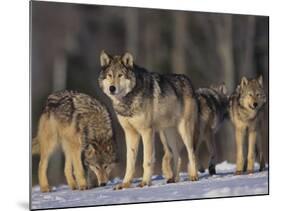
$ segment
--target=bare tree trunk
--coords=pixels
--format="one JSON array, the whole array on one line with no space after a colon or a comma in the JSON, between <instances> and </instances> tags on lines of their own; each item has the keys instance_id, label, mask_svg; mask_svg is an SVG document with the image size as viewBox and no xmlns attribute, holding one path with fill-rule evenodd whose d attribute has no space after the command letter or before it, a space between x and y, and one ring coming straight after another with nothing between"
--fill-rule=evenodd
<instances>
[{"instance_id":1,"label":"bare tree trunk","mask_svg":"<svg viewBox=\"0 0 281 211\"><path fill-rule=\"evenodd\" d=\"M230 90L234 90L235 84L235 75L234 62L233 47L232 42L233 44L232 31L232 16L230 15L223 15L216 18L217 22L214 23L214 24L217 41L217 51L219 59L221 64L221 68L223 71L224 75L223 77L229 91Z\"/></svg>"},{"instance_id":2,"label":"bare tree trunk","mask_svg":"<svg viewBox=\"0 0 281 211\"><path fill-rule=\"evenodd\" d=\"M152 48L154 40L153 35L154 37L154 32L153 30L152 23L150 23L148 22L145 27L144 32L144 43L145 61L145 65L147 68L151 68L152 67L154 62L153 63L153 58L152 53L153 49Z\"/></svg>"},{"instance_id":3,"label":"bare tree trunk","mask_svg":"<svg viewBox=\"0 0 281 211\"><path fill-rule=\"evenodd\" d=\"M236 40L238 48L238 51L236 55L238 56L237 65L237 70L239 70L239 78L243 77L241 76L253 77L256 75L256 71L254 65L254 52L255 48L254 44L255 40L256 25L256 21L254 16L247 16L245 17L241 17L240 21L239 22L238 21L239 25L240 34L236 34L239 39Z\"/></svg>"},{"instance_id":4,"label":"bare tree trunk","mask_svg":"<svg viewBox=\"0 0 281 211\"><path fill-rule=\"evenodd\" d=\"M125 17L126 35L126 45L127 51L131 52L134 56L135 57L137 57L138 53L138 14L138 10L136 9L128 8L130 9L126 9Z\"/></svg>"},{"instance_id":5,"label":"bare tree trunk","mask_svg":"<svg viewBox=\"0 0 281 211\"><path fill-rule=\"evenodd\" d=\"M178 73L185 74L187 73L186 66L187 68L186 61L186 57L185 53L186 45L187 32L186 31L187 17L185 13L181 12L178 12L172 15L174 15L174 24L173 37L174 45L172 51L172 71Z\"/></svg>"}]
</instances>

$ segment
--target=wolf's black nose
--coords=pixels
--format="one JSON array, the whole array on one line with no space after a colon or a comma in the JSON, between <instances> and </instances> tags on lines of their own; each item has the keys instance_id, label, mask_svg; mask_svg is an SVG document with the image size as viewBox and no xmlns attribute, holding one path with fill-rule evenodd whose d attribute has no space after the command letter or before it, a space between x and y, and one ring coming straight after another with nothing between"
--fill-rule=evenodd
<instances>
[{"instance_id":1,"label":"wolf's black nose","mask_svg":"<svg viewBox=\"0 0 281 211\"><path fill-rule=\"evenodd\" d=\"M253 104L254 108L256 108L258 104L255 102Z\"/></svg>"},{"instance_id":2,"label":"wolf's black nose","mask_svg":"<svg viewBox=\"0 0 281 211\"><path fill-rule=\"evenodd\" d=\"M114 86L110 86L109 89L111 93L114 93L116 89L116 87Z\"/></svg>"},{"instance_id":3,"label":"wolf's black nose","mask_svg":"<svg viewBox=\"0 0 281 211\"><path fill-rule=\"evenodd\" d=\"M106 183L101 183L100 186L106 186Z\"/></svg>"}]
</instances>

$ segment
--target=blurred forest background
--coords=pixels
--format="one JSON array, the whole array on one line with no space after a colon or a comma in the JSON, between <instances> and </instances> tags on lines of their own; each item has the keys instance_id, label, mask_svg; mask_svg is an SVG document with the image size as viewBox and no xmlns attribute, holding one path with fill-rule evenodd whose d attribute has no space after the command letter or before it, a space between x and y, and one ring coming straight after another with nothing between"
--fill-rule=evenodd
<instances>
[{"instance_id":1,"label":"blurred forest background","mask_svg":"<svg viewBox=\"0 0 281 211\"><path fill-rule=\"evenodd\" d=\"M109 100L101 91L98 86L97 79L100 71L99 56L102 49L112 54L119 54L129 51L134 55L135 62L151 71L163 73L182 73L188 75L191 79L195 88L204 87L225 81L230 94L243 76L254 77L263 74L266 92L268 97L269 23L269 17L180 11L103 6L31 1L31 44L32 116L32 138L36 135L38 121L48 95L52 92L65 89L78 91L91 95L107 105L113 119L120 162L112 175L123 178L126 154L124 135L122 129L117 121ZM235 159L235 145L233 133L233 129L227 120L216 137L219 155L219 161L227 160L232 163ZM56 184L65 182L63 171L64 157L59 149L50 161L49 172L50 184ZM268 156L268 105L267 103L261 133L266 159ZM157 135L156 138L156 160L155 173L161 173L161 159L164 151ZM38 183L37 174L39 156L32 156L32 181L33 185ZM136 176L142 176L142 147L140 145L137 171ZM206 166L208 155L203 145L201 154ZM181 170L186 171L186 159ZM186 154L184 149L182 153L185 158Z\"/></svg>"}]
</instances>

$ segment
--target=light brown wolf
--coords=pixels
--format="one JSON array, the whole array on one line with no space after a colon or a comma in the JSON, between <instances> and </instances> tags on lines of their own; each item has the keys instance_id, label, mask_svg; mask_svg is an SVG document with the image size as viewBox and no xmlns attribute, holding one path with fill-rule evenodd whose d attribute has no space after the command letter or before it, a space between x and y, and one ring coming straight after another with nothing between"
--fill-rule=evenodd
<instances>
[{"instance_id":1,"label":"light brown wolf","mask_svg":"<svg viewBox=\"0 0 281 211\"><path fill-rule=\"evenodd\" d=\"M233 124L235 129L236 151L236 174L240 174L243 172L244 158L243 145L244 147L244 139L247 138L248 144L248 151L246 168L248 173L253 173L254 169L255 153L256 152L255 147L257 147L257 151L259 152L260 170L264 169L265 165L263 153L261 145L260 135L258 133L260 129L259 124L261 113L266 102L266 97L265 92L263 88L263 77L261 76L256 79L247 79L246 77L242 77L240 85L238 85L235 91L230 98L229 108L229 112L230 118Z\"/></svg>"},{"instance_id":2,"label":"light brown wolf","mask_svg":"<svg viewBox=\"0 0 281 211\"><path fill-rule=\"evenodd\" d=\"M160 131L169 128L174 128L179 132L188 152L189 162L189 176L191 181L198 180L198 175L194 149L194 145L196 125L198 121L198 108L193 87L188 77L184 75L174 74L159 74L150 72L136 65L134 61L133 57L130 53L126 53L120 56L111 56L103 51L100 56L101 66L101 70L99 78L99 84L104 93L112 100L113 106L119 121L125 133L127 152L127 163L125 176L122 184L117 185L116 189L126 188L131 186L131 182L134 175L140 137L142 138L144 153L143 165L144 171L140 187L151 184L151 177L153 172L154 162L154 136L156 131Z\"/></svg>"},{"instance_id":3,"label":"light brown wolf","mask_svg":"<svg viewBox=\"0 0 281 211\"><path fill-rule=\"evenodd\" d=\"M78 189L83 190L87 188L87 183L85 178L82 158L88 170L94 172L97 177L99 185L105 185L108 180L109 174L116 160L116 146L114 142L110 116L106 108L99 102L93 98L85 94L69 91L61 91L56 93L49 95L45 108L40 118L37 136L33 139L32 148L32 153L40 153L39 171L38 172L40 188L42 192L47 192L51 191L47 177L47 170L49 158L58 145L61 145L65 156L65 166L64 171L68 185L73 189ZM74 172L75 178L73 177Z\"/></svg>"}]
</instances>

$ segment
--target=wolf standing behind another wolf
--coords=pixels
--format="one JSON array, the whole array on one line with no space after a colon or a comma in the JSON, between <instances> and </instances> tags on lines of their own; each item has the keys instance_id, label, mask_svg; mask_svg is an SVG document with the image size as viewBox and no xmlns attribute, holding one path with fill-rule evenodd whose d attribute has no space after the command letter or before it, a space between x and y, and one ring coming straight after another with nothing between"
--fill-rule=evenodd
<instances>
[{"instance_id":1,"label":"wolf standing behind another wolf","mask_svg":"<svg viewBox=\"0 0 281 211\"><path fill-rule=\"evenodd\" d=\"M210 154L209 157L209 163L208 167L210 175L216 174L215 166L217 161L217 152L216 145L215 134L221 125L223 121L227 116L228 102L227 92L225 84L222 84L217 86L210 86L210 88L199 88L196 92L199 103L200 123L200 133L196 148L196 156L198 159L199 155L200 145L202 141L205 141L208 150ZM198 160L199 170L202 170L202 168Z\"/></svg>"},{"instance_id":2,"label":"wolf standing behind another wolf","mask_svg":"<svg viewBox=\"0 0 281 211\"><path fill-rule=\"evenodd\" d=\"M255 151L256 146L259 153L260 171L264 169L265 165L262 149L260 137L258 135L259 129L259 123L262 109L266 102L266 98L265 93L263 87L263 79L261 75L259 78L249 80L245 77L242 78L240 84L230 98L229 111L230 117L235 129L236 149L236 174L240 174L243 172L244 160L243 150L244 140L246 136L248 140L247 170L248 173L252 173L254 171Z\"/></svg>"},{"instance_id":3,"label":"wolf standing behind another wolf","mask_svg":"<svg viewBox=\"0 0 281 211\"><path fill-rule=\"evenodd\" d=\"M188 151L189 163L189 177L193 181L198 179L197 167L193 145L194 143L196 126L198 119L198 109L194 91L190 81L185 75L171 74L163 75L149 72L141 68L134 64L133 56L129 53L126 53L121 56L111 56L103 51L100 56L101 65L102 69L99 78L99 84L104 93L112 100L113 106L119 121L125 133L127 152L127 158L126 171L123 183L116 186L116 189L129 188L134 175L140 136L142 137L144 152L143 167L144 169L142 181L139 186L151 185L151 177L153 172L154 162L154 135L157 130L161 130L172 127L178 130Z\"/></svg>"},{"instance_id":4,"label":"wolf standing behind another wolf","mask_svg":"<svg viewBox=\"0 0 281 211\"><path fill-rule=\"evenodd\" d=\"M195 154L197 159L197 163L200 171L204 171L204 170L200 163L199 158L200 145L204 140L210 153L209 158L209 172L211 175L216 174L215 166L217 161L217 155L216 146L214 138L215 133L216 133L223 121L227 117L228 99L227 92L225 84L214 86L210 86L210 88L200 88L196 91L196 95L199 105L200 126L198 130L199 134L195 149ZM160 133L160 137L163 144L164 151L164 155L162 161L162 170L165 178L170 178L170 175L174 175L175 181L179 181L179 175L180 165L171 167L171 161L181 160L179 156L179 152L181 149L173 138L166 137L174 131L165 131L169 133L165 134L162 132ZM169 183L174 181L168 181Z\"/></svg>"},{"instance_id":5,"label":"wolf standing behind another wolf","mask_svg":"<svg viewBox=\"0 0 281 211\"><path fill-rule=\"evenodd\" d=\"M81 190L87 189L87 183L85 179L83 165L81 159L82 156L89 173L92 171L96 174L99 185L105 185L108 180L108 176L116 160L116 148L113 138L113 134L110 117L108 112L104 106L96 100L85 94L69 91L61 91L56 93L49 95L44 111L40 118L37 136L32 143L32 154L40 153L39 171L38 172L40 188L42 192L47 192L51 191L47 177L47 172L49 157L58 145L61 144L65 155L65 167L64 171L68 185L73 189L79 188ZM75 180L73 176L74 172Z\"/></svg>"}]
</instances>

